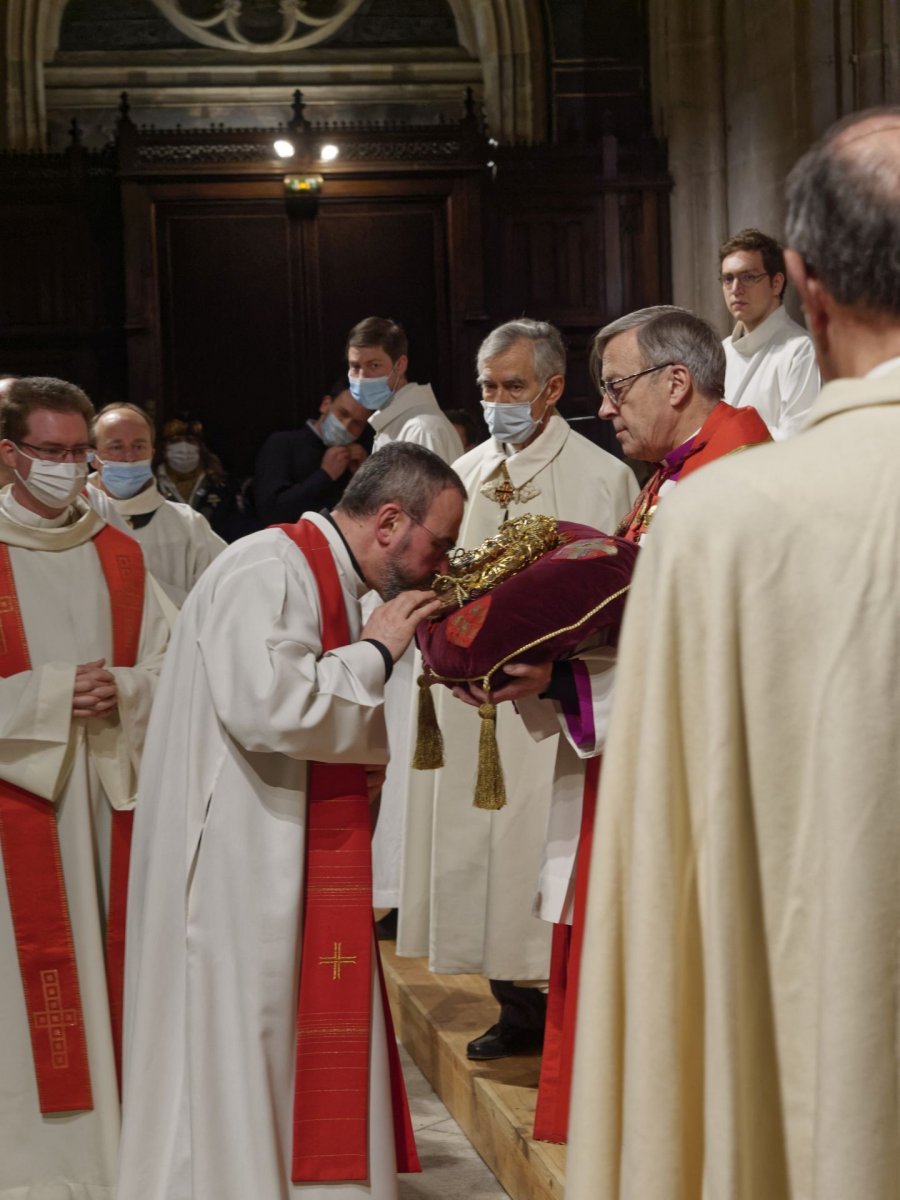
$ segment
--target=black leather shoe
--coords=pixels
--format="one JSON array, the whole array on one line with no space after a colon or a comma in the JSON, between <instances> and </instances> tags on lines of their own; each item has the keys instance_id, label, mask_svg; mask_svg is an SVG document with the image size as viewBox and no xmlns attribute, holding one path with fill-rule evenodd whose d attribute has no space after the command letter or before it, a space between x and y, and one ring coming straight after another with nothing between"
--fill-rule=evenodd
<instances>
[{"instance_id":1,"label":"black leather shoe","mask_svg":"<svg viewBox=\"0 0 900 1200\"><path fill-rule=\"evenodd\" d=\"M505 1028L496 1023L483 1034L469 1043L466 1050L467 1058L474 1061L486 1061L531 1053L542 1049L543 1035L541 1031Z\"/></svg>"},{"instance_id":2,"label":"black leather shoe","mask_svg":"<svg viewBox=\"0 0 900 1200\"><path fill-rule=\"evenodd\" d=\"M395 908L388 911L380 920L375 923L375 929L378 940L386 940L395 941L397 936L398 914L398 910Z\"/></svg>"}]
</instances>

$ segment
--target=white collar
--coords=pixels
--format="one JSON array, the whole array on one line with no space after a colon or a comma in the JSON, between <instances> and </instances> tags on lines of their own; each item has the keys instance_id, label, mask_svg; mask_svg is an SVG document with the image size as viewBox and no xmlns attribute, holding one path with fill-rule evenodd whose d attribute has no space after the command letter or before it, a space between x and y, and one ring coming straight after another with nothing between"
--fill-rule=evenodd
<instances>
[{"instance_id":1,"label":"white collar","mask_svg":"<svg viewBox=\"0 0 900 1200\"><path fill-rule=\"evenodd\" d=\"M879 364L868 372L865 378L876 379L888 374L896 369L900 368L900 356L896 356Z\"/></svg>"},{"instance_id":2,"label":"white collar","mask_svg":"<svg viewBox=\"0 0 900 1200\"><path fill-rule=\"evenodd\" d=\"M785 327L790 319L782 303L763 321L751 331L747 330L741 321L736 323L731 339L733 348L748 357L763 347Z\"/></svg>"}]
</instances>

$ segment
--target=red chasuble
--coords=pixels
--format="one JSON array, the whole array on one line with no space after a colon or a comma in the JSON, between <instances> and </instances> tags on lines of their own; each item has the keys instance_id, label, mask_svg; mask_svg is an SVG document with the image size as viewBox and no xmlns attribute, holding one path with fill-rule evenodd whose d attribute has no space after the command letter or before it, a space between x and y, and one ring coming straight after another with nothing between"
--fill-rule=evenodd
<instances>
[{"instance_id":1,"label":"red chasuble","mask_svg":"<svg viewBox=\"0 0 900 1200\"><path fill-rule=\"evenodd\" d=\"M545 1037L534 1129L535 1139L561 1143L566 1142L576 1026L577 993L587 894L587 884L600 766L600 756L587 762L584 785L582 819L577 853L572 925L556 924L554 928ZM722 401L713 408L698 433L668 455L641 492L635 504L615 532L626 540L637 541L645 533L656 510L660 486L668 480L678 481L717 458L772 439L765 424L753 407L734 408Z\"/></svg>"},{"instance_id":2,"label":"red chasuble","mask_svg":"<svg viewBox=\"0 0 900 1200\"><path fill-rule=\"evenodd\" d=\"M373 966L378 973L387 1036L397 1171L419 1171L419 1167L379 956L374 950L371 856L371 817L365 770L362 765L309 762L304 920L299 991L293 1133L292 1176L293 1183L363 1180L368 1179L369 1081ZM303 551L315 579L320 596L323 653L349 643L350 635L341 585L327 538L314 524L304 521L280 527Z\"/></svg>"},{"instance_id":3,"label":"red chasuble","mask_svg":"<svg viewBox=\"0 0 900 1200\"><path fill-rule=\"evenodd\" d=\"M93 1104L80 990L58 836L54 803L0 780L0 843L31 1038L41 1113L91 1110ZM136 660L143 608L144 566L140 547L130 537L106 525L93 539L109 590L113 633L113 666L132 666ZM107 978L117 1069L120 1064L125 915L132 812L113 812L109 911L107 923ZM0 542L0 676L7 677L32 669L7 545Z\"/></svg>"}]
</instances>

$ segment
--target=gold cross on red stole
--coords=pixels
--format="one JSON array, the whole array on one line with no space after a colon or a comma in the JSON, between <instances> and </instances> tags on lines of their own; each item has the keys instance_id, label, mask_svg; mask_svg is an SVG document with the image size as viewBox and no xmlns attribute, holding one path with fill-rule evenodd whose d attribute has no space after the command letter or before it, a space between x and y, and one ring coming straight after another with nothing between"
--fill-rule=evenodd
<instances>
[{"instance_id":1,"label":"gold cross on red stole","mask_svg":"<svg viewBox=\"0 0 900 1200\"><path fill-rule=\"evenodd\" d=\"M319 965L326 965L330 963L332 966L332 980L341 980L341 969L344 964L356 965L357 959L357 955L347 956L342 955L342 942L335 942L332 956L320 956L319 961Z\"/></svg>"},{"instance_id":2,"label":"gold cross on red stole","mask_svg":"<svg viewBox=\"0 0 900 1200\"><path fill-rule=\"evenodd\" d=\"M69 1060L66 1028L78 1025L78 1009L64 1007L58 970L53 969L41 971L40 975L44 1009L32 1014L36 1028L47 1031L50 1041L52 1068L57 1069L66 1069L69 1065Z\"/></svg>"}]
</instances>

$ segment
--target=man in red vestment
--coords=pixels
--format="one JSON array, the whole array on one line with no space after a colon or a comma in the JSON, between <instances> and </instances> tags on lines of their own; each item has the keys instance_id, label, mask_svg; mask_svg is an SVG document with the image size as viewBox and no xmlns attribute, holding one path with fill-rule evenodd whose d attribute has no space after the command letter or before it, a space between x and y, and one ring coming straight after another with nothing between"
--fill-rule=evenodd
<instances>
[{"instance_id":1,"label":"man in red vestment","mask_svg":"<svg viewBox=\"0 0 900 1200\"><path fill-rule=\"evenodd\" d=\"M566 1138L582 917L601 754L612 700L614 665L608 649L596 656L539 665L509 664L506 671L520 680L494 695L493 700L513 699L536 738L562 731L536 907L538 914L555 925L547 1022L534 1137L562 1143ZM602 328L594 337L590 358L591 374L601 396L600 416L612 421L621 449L629 457L658 465L615 533L638 544L646 534L662 497L680 480L715 459L771 439L766 426L753 407L734 409L724 402L725 357L720 340L709 324L689 311L673 306L657 306L633 312Z\"/></svg>"},{"instance_id":2,"label":"man in red vestment","mask_svg":"<svg viewBox=\"0 0 900 1200\"><path fill-rule=\"evenodd\" d=\"M107 523L82 495L91 456L89 429L95 410L77 386L54 378L24 377L7 382L0 396L0 458L13 480L0 491L0 1010L0 1196L67 1195L96 1200L112 1195L120 1116L117 1078L129 837L144 734L169 629L169 603L145 568L139 544Z\"/></svg>"},{"instance_id":3,"label":"man in red vestment","mask_svg":"<svg viewBox=\"0 0 900 1200\"><path fill-rule=\"evenodd\" d=\"M309 1200L397 1200L397 1172L418 1168L378 963L372 920L370 820L368 789L380 783L386 758L385 685L420 620L435 610L434 594L417 589L443 570L458 534L466 490L452 469L425 447L399 441L373 454L359 470L332 514L309 512L298 521L241 538L218 557L190 592L177 623L147 738L128 909L123 1122L117 1195L135 1200L236 1200L299 1197ZM388 601L364 617L361 599L373 587Z\"/></svg>"}]
</instances>

